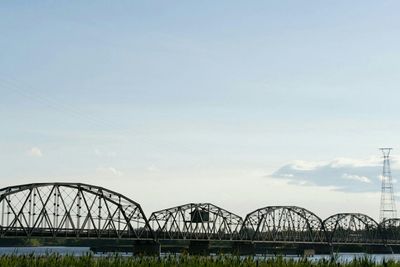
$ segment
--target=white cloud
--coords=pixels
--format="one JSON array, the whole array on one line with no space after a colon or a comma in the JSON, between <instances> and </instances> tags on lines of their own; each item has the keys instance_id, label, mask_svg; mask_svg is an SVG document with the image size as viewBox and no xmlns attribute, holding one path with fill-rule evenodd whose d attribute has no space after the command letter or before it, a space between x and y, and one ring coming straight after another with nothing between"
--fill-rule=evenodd
<instances>
[{"instance_id":1,"label":"white cloud","mask_svg":"<svg viewBox=\"0 0 400 267\"><path fill-rule=\"evenodd\" d=\"M326 164L326 162L322 162L322 161L319 162L315 161L311 161L295 160L292 165L292 168L295 170L306 171L313 170L317 168Z\"/></svg>"},{"instance_id":2,"label":"white cloud","mask_svg":"<svg viewBox=\"0 0 400 267\"><path fill-rule=\"evenodd\" d=\"M310 171L315 170L319 168L328 166L331 168L355 167L372 167L381 166L383 160L379 157L371 157L367 159L356 159L341 157L339 157L329 161L312 161L296 160L291 163L291 168L295 170L302 171ZM391 158L392 162L396 162L396 158Z\"/></svg>"},{"instance_id":3,"label":"white cloud","mask_svg":"<svg viewBox=\"0 0 400 267\"><path fill-rule=\"evenodd\" d=\"M159 168L155 165L153 164L151 165L146 168L148 172L158 172L159 170Z\"/></svg>"},{"instance_id":4,"label":"white cloud","mask_svg":"<svg viewBox=\"0 0 400 267\"><path fill-rule=\"evenodd\" d=\"M380 186L383 161L382 157L372 157L364 159L359 159L339 157L328 161L311 161L297 160L282 166L270 175L270 177L284 180L291 184L302 185L311 185L327 187L334 187L335 190L349 192L380 192ZM399 157L391 156L391 161L393 180L400 177Z\"/></svg>"},{"instance_id":5,"label":"white cloud","mask_svg":"<svg viewBox=\"0 0 400 267\"><path fill-rule=\"evenodd\" d=\"M382 159L379 157L371 157L367 159L356 159L340 157L332 160L329 164L332 168L339 168L348 166L357 167L371 167L380 166L382 163Z\"/></svg>"},{"instance_id":6,"label":"white cloud","mask_svg":"<svg viewBox=\"0 0 400 267\"><path fill-rule=\"evenodd\" d=\"M97 172L103 174L108 175L112 174L110 175L119 176L123 176L123 172L120 171L113 167L100 167L96 169Z\"/></svg>"},{"instance_id":7,"label":"white cloud","mask_svg":"<svg viewBox=\"0 0 400 267\"><path fill-rule=\"evenodd\" d=\"M39 148L37 147L32 147L28 152L29 155L33 157L42 157L43 155L43 154Z\"/></svg>"},{"instance_id":8,"label":"white cloud","mask_svg":"<svg viewBox=\"0 0 400 267\"><path fill-rule=\"evenodd\" d=\"M348 179L362 182L367 183L371 183L371 181L368 177L364 176L357 175L344 173L342 176L343 179Z\"/></svg>"}]
</instances>

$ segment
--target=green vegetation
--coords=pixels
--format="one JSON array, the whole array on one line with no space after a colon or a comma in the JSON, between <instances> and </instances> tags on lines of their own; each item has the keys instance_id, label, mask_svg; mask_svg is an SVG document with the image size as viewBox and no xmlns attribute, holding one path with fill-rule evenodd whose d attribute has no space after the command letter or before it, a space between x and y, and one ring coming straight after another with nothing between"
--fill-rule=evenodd
<instances>
[{"instance_id":1,"label":"green vegetation","mask_svg":"<svg viewBox=\"0 0 400 267\"><path fill-rule=\"evenodd\" d=\"M24 256L10 255L0 257L0 267L9 267L13 266L17 267L68 267L108 267L106 266L117 267L139 266L148 267L155 266L170 267L174 266L191 267L246 267L304 267L308 266L323 267L341 267L396 266L400 266L400 262L390 261L385 261L381 263L376 263L370 259L366 258L352 260L351 262L341 263L336 260L325 260L313 261L306 258L298 260L290 259L286 259L279 257L262 260L256 260L250 257L246 258L231 256L219 256L215 257L195 256L188 256L186 255L177 257L173 256L169 256L161 258L155 257L123 257L119 256L101 257L97 257L90 255L76 257L72 256L50 255L43 256L27 255Z\"/></svg>"},{"instance_id":2,"label":"green vegetation","mask_svg":"<svg viewBox=\"0 0 400 267\"><path fill-rule=\"evenodd\" d=\"M24 243L24 246L37 247L41 246L42 245L40 241L41 240L35 239L26 239Z\"/></svg>"}]
</instances>

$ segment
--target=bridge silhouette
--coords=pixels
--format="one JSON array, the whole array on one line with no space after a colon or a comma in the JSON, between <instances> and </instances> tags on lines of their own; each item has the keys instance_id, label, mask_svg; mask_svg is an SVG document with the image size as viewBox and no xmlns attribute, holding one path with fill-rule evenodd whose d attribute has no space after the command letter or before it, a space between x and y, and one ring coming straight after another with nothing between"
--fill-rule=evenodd
<instances>
[{"instance_id":1,"label":"bridge silhouette","mask_svg":"<svg viewBox=\"0 0 400 267\"><path fill-rule=\"evenodd\" d=\"M194 253L230 252L244 254L267 253L295 253L300 254L309 251L320 253L336 251L396 252L400 251L400 219L392 219L379 223L367 215L358 213L341 213L333 215L323 220L312 212L304 208L295 206L270 206L261 208L251 212L244 218L210 203L191 203L154 212L147 218L139 203L121 194L99 186L77 183L36 183L6 187L0 190L0 209L1 213L0 238L0 246L58 245L73 246L88 246L96 251L129 251L137 253L181 252L185 250Z\"/></svg>"}]
</instances>

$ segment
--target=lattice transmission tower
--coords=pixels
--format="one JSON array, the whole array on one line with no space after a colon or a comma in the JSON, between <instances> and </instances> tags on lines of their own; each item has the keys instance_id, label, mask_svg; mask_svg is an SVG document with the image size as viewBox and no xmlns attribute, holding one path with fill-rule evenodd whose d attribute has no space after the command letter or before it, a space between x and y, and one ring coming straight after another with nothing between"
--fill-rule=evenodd
<instances>
[{"instance_id":1,"label":"lattice transmission tower","mask_svg":"<svg viewBox=\"0 0 400 267\"><path fill-rule=\"evenodd\" d=\"M380 220L381 222L387 219L396 218L397 214L394 196L394 192L393 187L391 171L389 158L392 148L380 148L383 154L383 169L381 179L381 192L380 215Z\"/></svg>"}]
</instances>

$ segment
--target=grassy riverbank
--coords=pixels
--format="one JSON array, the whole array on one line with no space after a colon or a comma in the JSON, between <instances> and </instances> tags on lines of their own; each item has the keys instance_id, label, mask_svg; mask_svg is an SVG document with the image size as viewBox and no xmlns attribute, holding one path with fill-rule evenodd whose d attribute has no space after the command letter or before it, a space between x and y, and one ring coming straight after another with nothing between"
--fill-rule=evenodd
<instances>
[{"instance_id":1,"label":"grassy riverbank","mask_svg":"<svg viewBox=\"0 0 400 267\"><path fill-rule=\"evenodd\" d=\"M385 261L381 263L376 263L371 259L365 258L359 259L355 259L350 262L342 263L336 260L324 260L314 261L307 259L296 260L280 258L280 257L262 260L256 260L252 258L243 258L231 256L206 257L194 256L166 257L162 258L150 257L121 257L117 256L107 257L94 257L90 255L78 257L54 255L42 256L26 255L28 256L0 256L0 266L3 267L53 267L70 267L74 266L79 267L117 267L140 266L146 267L157 266L170 267L174 266L191 267L271 267L303 267L307 266L324 267L342 267L381 266L400 266L400 262L389 261Z\"/></svg>"}]
</instances>

